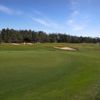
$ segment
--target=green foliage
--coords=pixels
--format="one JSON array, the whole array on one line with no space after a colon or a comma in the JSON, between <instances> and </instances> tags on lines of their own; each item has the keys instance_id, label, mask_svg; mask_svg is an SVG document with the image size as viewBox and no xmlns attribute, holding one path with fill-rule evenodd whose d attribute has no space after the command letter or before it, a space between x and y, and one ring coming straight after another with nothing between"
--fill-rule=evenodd
<instances>
[{"instance_id":1,"label":"green foliage","mask_svg":"<svg viewBox=\"0 0 100 100\"><path fill-rule=\"evenodd\" d=\"M100 38L83 37L73 36L72 36L65 34L57 33L53 33L49 34L42 31L34 32L36 31L28 30L17 30L6 28L8 29L2 29L0 36L0 42L9 43L16 43L29 42L34 43L32 42L37 43L35 42L44 43L48 43L46 42L55 43L100 43Z\"/></svg>"}]
</instances>

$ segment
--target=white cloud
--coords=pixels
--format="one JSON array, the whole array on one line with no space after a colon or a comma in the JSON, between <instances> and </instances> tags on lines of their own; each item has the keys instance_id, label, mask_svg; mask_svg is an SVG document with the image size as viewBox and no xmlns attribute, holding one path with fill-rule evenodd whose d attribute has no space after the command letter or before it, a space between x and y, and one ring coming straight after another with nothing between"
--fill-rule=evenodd
<instances>
[{"instance_id":1,"label":"white cloud","mask_svg":"<svg viewBox=\"0 0 100 100\"><path fill-rule=\"evenodd\" d=\"M16 12L14 9L13 14L20 15L24 14L22 13L24 12L17 10Z\"/></svg>"},{"instance_id":2,"label":"white cloud","mask_svg":"<svg viewBox=\"0 0 100 100\"><path fill-rule=\"evenodd\" d=\"M41 16L42 14L42 16L45 15L41 12L37 10L34 10L34 13Z\"/></svg>"},{"instance_id":3,"label":"white cloud","mask_svg":"<svg viewBox=\"0 0 100 100\"><path fill-rule=\"evenodd\" d=\"M79 31L83 30L86 26L87 25L81 22L77 22L77 21L73 19L69 19L71 20L68 20L67 24L71 29L75 31Z\"/></svg>"},{"instance_id":4,"label":"white cloud","mask_svg":"<svg viewBox=\"0 0 100 100\"><path fill-rule=\"evenodd\" d=\"M21 11L15 10L12 9L6 6L2 5L0 5L0 12L1 12L11 15L21 15L23 13Z\"/></svg>"},{"instance_id":5,"label":"white cloud","mask_svg":"<svg viewBox=\"0 0 100 100\"><path fill-rule=\"evenodd\" d=\"M80 8L81 2L78 0L71 0L70 3L71 8L71 12L68 20L67 19L67 24L70 28L71 30L76 31L81 31L85 30L85 29L88 25L89 20L89 16L82 13L81 9Z\"/></svg>"},{"instance_id":6,"label":"white cloud","mask_svg":"<svg viewBox=\"0 0 100 100\"><path fill-rule=\"evenodd\" d=\"M77 9L79 5L79 0L70 0L71 8L73 10Z\"/></svg>"},{"instance_id":7,"label":"white cloud","mask_svg":"<svg viewBox=\"0 0 100 100\"><path fill-rule=\"evenodd\" d=\"M1 5L0 6L0 11L7 14L12 14L13 12L13 10L5 6Z\"/></svg>"},{"instance_id":8,"label":"white cloud","mask_svg":"<svg viewBox=\"0 0 100 100\"><path fill-rule=\"evenodd\" d=\"M74 10L71 15L73 17L74 17L78 16L80 12L78 10Z\"/></svg>"},{"instance_id":9,"label":"white cloud","mask_svg":"<svg viewBox=\"0 0 100 100\"><path fill-rule=\"evenodd\" d=\"M79 31L83 30L86 26L83 24L84 25L80 24L73 24L73 28L75 31Z\"/></svg>"},{"instance_id":10,"label":"white cloud","mask_svg":"<svg viewBox=\"0 0 100 100\"><path fill-rule=\"evenodd\" d=\"M49 23L45 20L40 18L36 18L32 17L33 21L34 21L38 23L48 27L49 25Z\"/></svg>"},{"instance_id":11,"label":"white cloud","mask_svg":"<svg viewBox=\"0 0 100 100\"><path fill-rule=\"evenodd\" d=\"M56 23L49 19L41 18L32 17L32 20L46 27L54 29L62 28L62 26Z\"/></svg>"},{"instance_id":12,"label":"white cloud","mask_svg":"<svg viewBox=\"0 0 100 100\"><path fill-rule=\"evenodd\" d=\"M63 25L59 24L56 22L52 20L43 13L37 10L34 11L34 16L31 16L32 20L42 25L51 29L57 29L55 30L59 29L63 29L65 27Z\"/></svg>"},{"instance_id":13,"label":"white cloud","mask_svg":"<svg viewBox=\"0 0 100 100\"><path fill-rule=\"evenodd\" d=\"M89 21L89 16L82 16L82 18L78 12L78 15L74 16L70 16L72 17L67 21L67 25L74 31L81 31L85 29L87 27L90 20ZM72 13L72 15L73 15L73 14Z\"/></svg>"}]
</instances>

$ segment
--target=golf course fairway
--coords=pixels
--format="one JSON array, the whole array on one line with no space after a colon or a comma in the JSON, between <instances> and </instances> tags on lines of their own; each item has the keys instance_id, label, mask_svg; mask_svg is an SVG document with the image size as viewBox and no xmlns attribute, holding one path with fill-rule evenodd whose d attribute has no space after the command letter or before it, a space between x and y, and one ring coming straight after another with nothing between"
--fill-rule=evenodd
<instances>
[{"instance_id":1,"label":"golf course fairway","mask_svg":"<svg viewBox=\"0 0 100 100\"><path fill-rule=\"evenodd\" d=\"M4 44L0 44L0 100L100 100L100 45L94 44L69 44L59 43L38 43L36 44L31 45L27 45L19 44L21 45ZM63 46L76 48L79 50L73 51L69 51L56 49L57 46Z\"/></svg>"}]
</instances>

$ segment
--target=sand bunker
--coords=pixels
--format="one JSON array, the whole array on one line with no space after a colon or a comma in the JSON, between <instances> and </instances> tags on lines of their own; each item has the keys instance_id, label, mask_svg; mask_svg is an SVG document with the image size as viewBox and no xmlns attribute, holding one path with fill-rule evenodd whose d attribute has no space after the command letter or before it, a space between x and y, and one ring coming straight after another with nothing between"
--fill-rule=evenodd
<instances>
[{"instance_id":1,"label":"sand bunker","mask_svg":"<svg viewBox=\"0 0 100 100\"><path fill-rule=\"evenodd\" d=\"M16 43L12 43L12 45L21 45L17 43Z\"/></svg>"},{"instance_id":2,"label":"sand bunker","mask_svg":"<svg viewBox=\"0 0 100 100\"><path fill-rule=\"evenodd\" d=\"M63 50L72 51L76 51L77 49L69 47L54 47L54 48Z\"/></svg>"},{"instance_id":3,"label":"sand bunker","mask_svg":"<svg viewBox=\"0 0 100 100\"><path fill-rule=\"evenodd\" d=\"M33 43L12 43L12 45L17 45L15 46L20 45L33 45Z\"/></svg>"},{"instance_id":4,"label":"sand bunker","mask_svg":"<svg viewBox=\"0 0 100 100\"><path fill-rule=\"evenodd\" d=\"M33 45L33 43L26 43L26 45Z\"/></svg>"}]
</instances>

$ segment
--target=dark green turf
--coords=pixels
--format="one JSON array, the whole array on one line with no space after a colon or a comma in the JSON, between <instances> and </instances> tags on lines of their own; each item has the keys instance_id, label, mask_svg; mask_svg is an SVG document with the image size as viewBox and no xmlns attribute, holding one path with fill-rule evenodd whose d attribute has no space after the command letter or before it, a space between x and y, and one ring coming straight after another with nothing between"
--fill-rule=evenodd
<instances>
[{"instance_id":1,"label":"dark green turf","mask_svg":"<svg viewBox=\"0 0 100 100\"><path fill-rule=\"evenodd\" d=\"M33 44L33 46L23 45L17 46L13 46L9 44L3 44L1 45L0 46L0 100L100 100L100 50L100 46L95 44ZM69 51L57 50L52 47L57 46L63 46L61 45L77 48L80 50L78 51Z\"/></svg>"}]
</instances>

